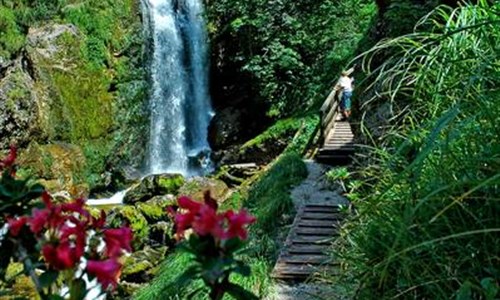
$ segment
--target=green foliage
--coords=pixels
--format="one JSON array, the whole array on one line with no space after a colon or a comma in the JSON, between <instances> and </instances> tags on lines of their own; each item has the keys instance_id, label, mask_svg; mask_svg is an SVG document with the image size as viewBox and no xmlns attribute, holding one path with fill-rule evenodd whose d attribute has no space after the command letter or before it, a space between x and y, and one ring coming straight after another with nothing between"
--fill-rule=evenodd
<instances>
[{"instance_id":1,"label":"green foliage","mask_svg":"<svg viewBox=\"0 0 500 300\"><path fill-rule=\"evenodd\" d=\"M6 7L0 5L0 28L3 28L0 32L0 56L8 59L21 48L24 44L24 36L21 31L18 24L16 22L16 18L13 10Z\"/></svg>"},{"instance_id":2,"label":"green foliage","mask_svg":"<svg viewBox=\"0 0 500 300\"><path fill-rule=\"evenodd\" d=\"M323 100L341 70L354 53L359 42L367 30L376 9L372 1L359 0L285 1L259 1L221 0L209 4L208 9L209 26L216 48L222 48L224 63L236 67L241 77L248 78L258 102L265 102L269 108L266 115L273 117L291 116L296 112L303 111L312 104Z\"/></svg>"},{"instance_id":3,"label":"green foliage","mask_svg":"<svg viewBox=\"0 0 500 300\"><path fill-rule=\"evenodd\" d=\"M498 298L498 282L492 283L491 278L500 278L498 254L500 225L498 217L500 206L497 195L500 191L500 148L496 140L500 118L499 99L500 52L497 46L500 42L500 4L479 0L477 5L469 4L455 9L440 7L423 19L417 32L380 43L364 57L368 66L374 56L381 52L394 53L367 78L373 82L367 94L379 94L364 103L372 112L388 105L392 114L385 125L386 131L381 133L366 124L364 128L366 135L373 137L374 144L362 166L361 174L364 180L359 189L360 199L354 202L359 214L344 228L340 255L352 276L348 278L349 282L356 280L360 284L358 297L365 299L407 298L458 299Z\"/></svg>"}]
</instances>

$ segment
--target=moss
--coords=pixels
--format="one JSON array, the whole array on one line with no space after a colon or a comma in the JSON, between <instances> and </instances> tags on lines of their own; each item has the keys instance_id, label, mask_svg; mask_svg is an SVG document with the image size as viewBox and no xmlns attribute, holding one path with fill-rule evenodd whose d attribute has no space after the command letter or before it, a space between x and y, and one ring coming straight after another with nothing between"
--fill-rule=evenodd
<instances>
[{"instance_id":1,"label":"moss","mask_svg":"<svg viewBox=\"0 0 500 300\"><path fill-rule=\"evenodd\" d=\"M166 213L165 212L165 207L158 204L152 203L147 203L141 202L136 205L140 212L149 220L156 221L165 218Z\"/></svg>"},{"instance_id":2,"label":"moss","mask_svg":"<svg viewBox=\"0 0 500 300\"><path fill-rule=\"evenodd\" d=\"M16 21L14 10L0 5L0 28L3 28L0 32L0 57L5 56L3 57L9 58L23 46L25 41L25 37L22 33L19 26Z\"/></svg>"},{"instance_id":3,"label":"moss","mask_svg":"<svg viewBox=\"0 0 500 300\"><path fill-rule=\"evenodd\" d=\"M171 176L163 176L159 178L158 185L163 189L165 193L174 194L184 185L185 181L184 177L181 175L173 175Z\"/></svg>"},{"instance_id":4,"label":"moss","mask_svg":"<svg viewBox=\"0 0 500 300\"><path fill-rule=\"evenodd\" d=\"M146 219L136 207L128 205L115 208L115 214L112 218L111 222L111 226L118 227L123 225L128 224L132 230L134 235L133 242L132 242L134 249L140 249L142 245L146 242L149 234L149 227L148 223Z\"/></svg>"}]
</instances>

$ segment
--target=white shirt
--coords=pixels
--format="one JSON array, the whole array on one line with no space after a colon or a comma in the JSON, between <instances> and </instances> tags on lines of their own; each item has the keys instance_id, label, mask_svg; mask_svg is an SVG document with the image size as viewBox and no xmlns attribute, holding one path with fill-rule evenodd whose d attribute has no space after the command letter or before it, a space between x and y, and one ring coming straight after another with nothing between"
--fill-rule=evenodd
<instances>
[{"instance_id":1,"label":"white shirt","mask_svg":"<svg viewBox=\"0 0 500 300\"><path fill-rule=\"evenodd\" d=\"M354 79L347 76L342 76L339 80L339 84L343 89L343 91L348 92L352 92L353 90L352 83Z\"/></svg>"}]
</instances>

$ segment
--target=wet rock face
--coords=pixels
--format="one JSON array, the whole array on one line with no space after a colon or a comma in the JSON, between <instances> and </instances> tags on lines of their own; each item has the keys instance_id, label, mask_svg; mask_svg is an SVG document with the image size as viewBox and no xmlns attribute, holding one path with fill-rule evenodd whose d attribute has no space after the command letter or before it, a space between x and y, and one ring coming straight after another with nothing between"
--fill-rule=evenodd
<instances>
[{"instance_id":1,"label":"wet rock face","mask_svg":"<svg viewBox=\"0 0 500 300\"><path fill-rule=\"evenodd\" d=\"M11 144L24 145L37 136L38 128L38 117L37 96L34 90L34 81L30 76L23 68L21 59L17 59L11 66L5 69L4 78L0 72L0 149L5 149Z\"/></svg>"},{"instance_id":2,"label":"wet rock face","mask_svg":"<svg viewBox=\"0 0 500 300\"><path fill-rule=\"evenodd\" d=\"M78 57L80 49L78 44L79 36L76 26L55 24L30 29L27 38L27 47L14 62L8 62L3 59L0 64L0 149L6 148L13 143L20 146L28 144L32 140L39 140L46 137L55 137L59 135L58 130L65 126L56 126L61 123L60 116L56 114L55 110L63 106L61 95L54 87L54 83L52 79L52 72L69 72L75 68L75 62Z\"/></svg>"},{"instance_id":3,"label":"wet rock face","mask_svg":"<svg viewBox=\"0 0 500 300\"><path fill-rule=\"evenodd\" d=\"M243 126L241 123L242 119L241 111L231 107L229 107L222 110L216 114L211 123L209 129L209 137L212 148L215 150L221 149L233 143L237 142L239 136Z\"/></svg>"}]
</instances>

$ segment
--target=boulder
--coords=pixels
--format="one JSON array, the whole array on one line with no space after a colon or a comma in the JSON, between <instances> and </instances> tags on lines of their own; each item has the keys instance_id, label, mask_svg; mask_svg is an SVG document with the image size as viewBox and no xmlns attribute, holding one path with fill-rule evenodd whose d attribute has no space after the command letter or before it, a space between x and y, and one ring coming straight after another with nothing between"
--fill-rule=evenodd
<instances>
[{"instance_id":1,"label":"boulder","mask_svg":"<svg viewBox=\"0 0 500 300\"><path fill-rule=\"evenodd\" d=\"M139 210L135 207L131 205L125 205L121 206L117 206L112 209L108 216L108 220L112 227L119 227L124 225L128 225L132 229L133 233L133 239L132 243L133 249L139 249L147 242L149 233L149 225L146 219Z\"/></svg>"},{"instance_id":2,"label":"boulder","mask_svg":"<svg viewBox=\"0 0 500 300\"><path fill-rule=\"evenodd\" d=\"M113 125L112 101L114 96L108 92L110 75L102 70L96 70L88 67L88 63L81 50L85 39L83 35L76 26L69 24L50 24L42 26L30 28L26 39L27 43L25 53L26 60L29 64L30 73L36 82L35 89L37 96L37 106L39 110L38 123L42 132L51 140L74 140L107 138Z\"/></svg>"},{"instance_id":3,"label":"boulder","mask_svg":"<svg viewBox=\"0 0 500 300\"><path fill-rule=\"evenodd\" d=\"M164 220L168 219L165 211L167 206L175 204L175 197L172 195L166 195L164 196L157 196L145 202L136 203L136 206L139 210L143 214L150 224L152 224L158 221Z\"/></svg>"},{"instance_id":4,"label":"boulder","mask_svg":"<svg viewBox=\"0 0 500 300\"><path fill-rule=\"evenodd\" d=\"M130 203L143 202L154 197L155 196L171 194L176 194L178 190L184 183L184 177L179 174L161 174L159 175L151 175L146 177L142 179L140 183L132 187L125 197L124 199L124 203Z\"/></svg>"},{"instance_id":5,"label":"boulder","mask_svg":"<svg viewBox=\"0 0 500 300\"><path fill-rule=\"evenodd\" d=\"M150 226L149 241L150 245L154 247L162 246L166 246L173 247L176 241L174 235L174 225L172 222L160 221Z\"/></svg>"},{"instance_id":6,"label":"boulder","mask_svg":"<svg viewBox=\"0 0 500 300\"><path fill-rule=\"evenodd\" d=\"M217 201L222 202L229 198L231 191L227 185L224 181L212 178L204 177L193 177L186 180L185 184L179 189L178 194L181 195L187 196L193 199L202 200L203 196L206 191L210 191L211 197L217 200Z\"/></svg>"},{"instance_id":7,"label":"boulder","mask_svg":"<svg viewBox=\"0 0 500 300\"><path fill-rule=\"evenodd\" d=\"M122 272L122 280L127 282L134 283L142 283L150 281L158 271L159 264L163 259L167 249L166 247L154 249L147 246L145 248L139 251L133 252L130 256L126 258L124 265L125 266Z\"/></svg>"},{"instance_id":8,"label":"boulder","mask_svg":"<svg viewBox=\"0 0 500 300\"><path fill-rule=\"evenodd\" d=\"M82 149L78 146L66 143L57 143L44 145L40 145L33 141L27 149L21 152L18 161L19 165L30 170L35 177L40 179L40 183L45 186L49 192L54 193L65 191L73 198L83 197L87 197L89 192L89 187L82 178L86 162Z\"/></svg>"},{"instance_id":9,"label":"boulder","mask_svg":"<svg viewBox=\"0 0 500 300\"><path fill-rule=\"evenodd\" d=\"M28 143L39 135L38 116L39 118L39 109L37 105L38 100L38 96L34 90L35 82L28 72L23 67L22 59L17 59L11 67L7 67L3 78L0 72L0 149L6 149L10 144L23 145Z\"/></svg>"}]
</instances>

